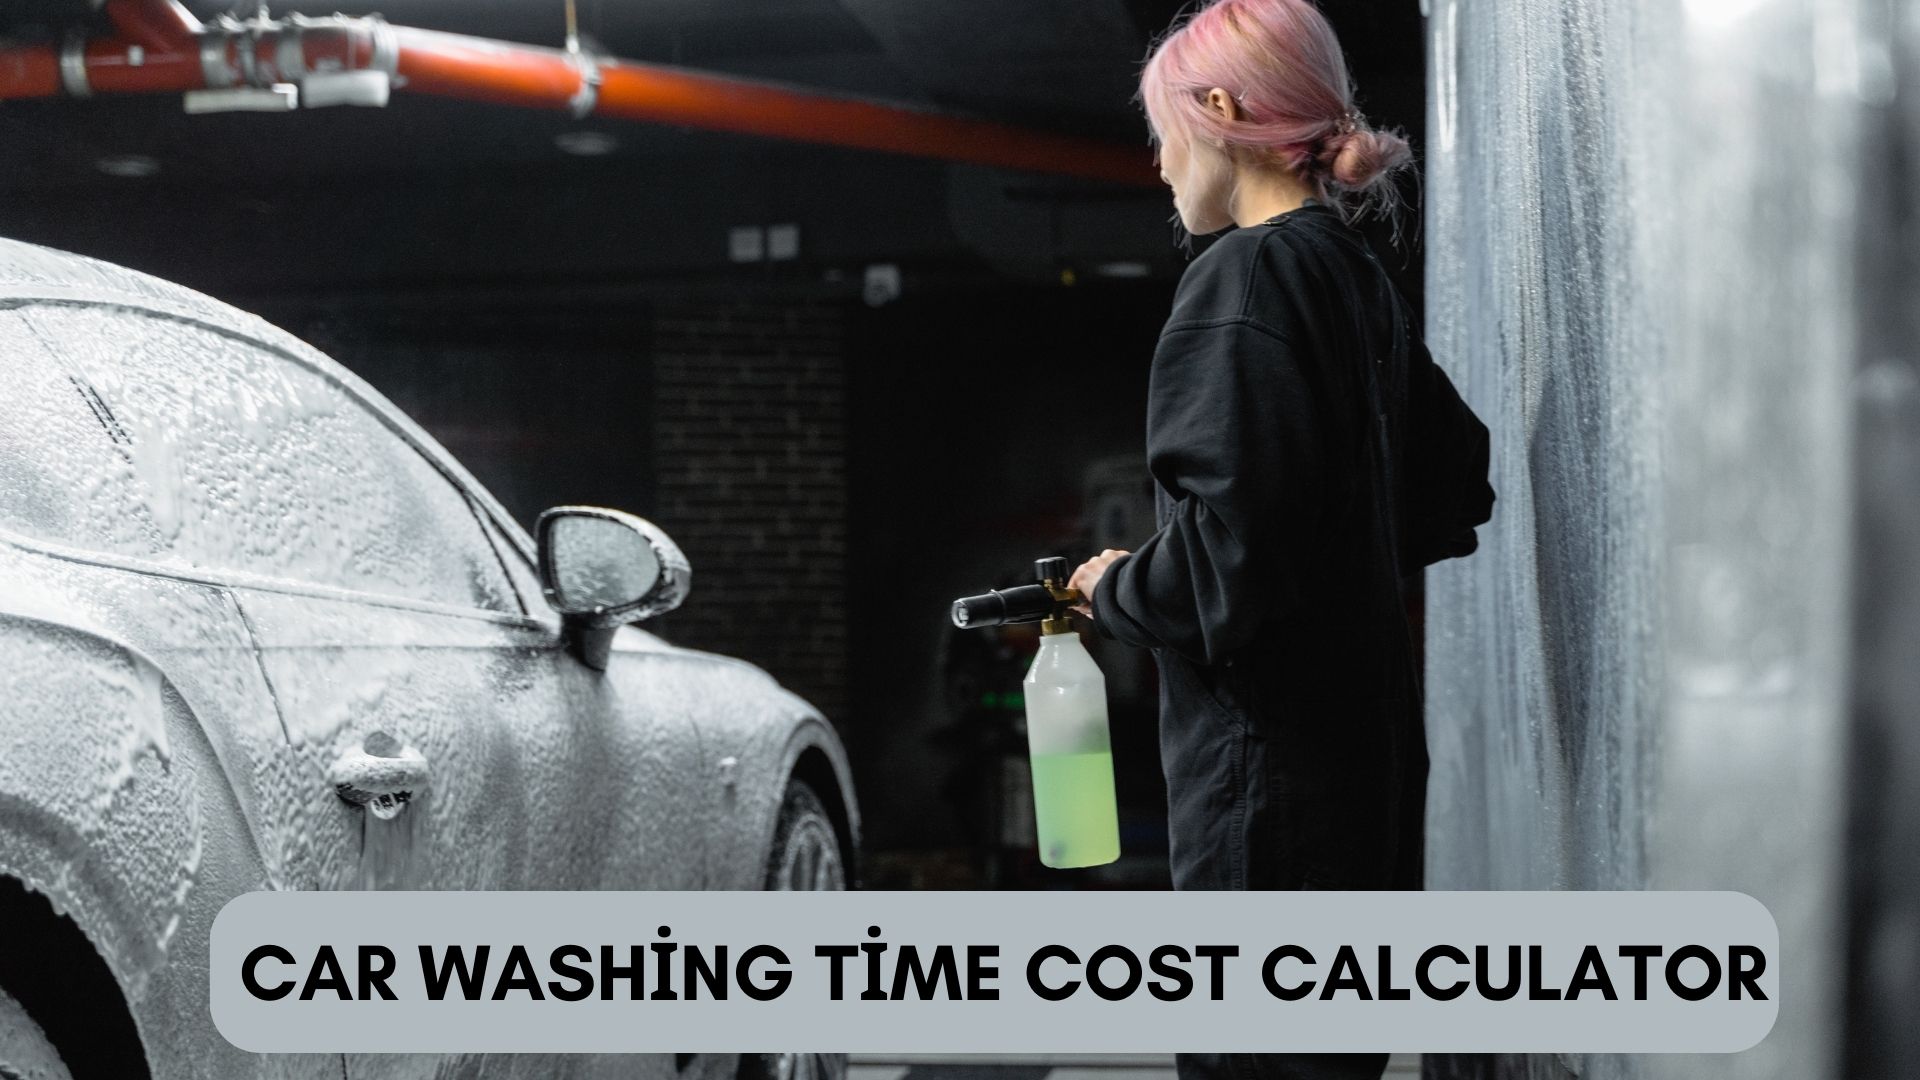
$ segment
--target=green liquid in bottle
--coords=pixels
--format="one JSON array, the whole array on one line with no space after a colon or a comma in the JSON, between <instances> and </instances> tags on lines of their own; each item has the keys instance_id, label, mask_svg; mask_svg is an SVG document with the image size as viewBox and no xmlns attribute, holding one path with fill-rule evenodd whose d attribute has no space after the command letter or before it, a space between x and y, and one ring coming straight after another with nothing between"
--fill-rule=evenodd
<instances>
[{"instance_id":1,"label":"green liquid in bottle","mask_svg":"<svg viewBox=\"0 0 1920 1080\"><path fill-rule=\"evenodd\" d=\"M1031 758L1040 859L1047 866L1072 869L1114 862L1120 855L1112 762L1109 750L1083 753L1037 755Z\"/></svg>"}]
</instances>

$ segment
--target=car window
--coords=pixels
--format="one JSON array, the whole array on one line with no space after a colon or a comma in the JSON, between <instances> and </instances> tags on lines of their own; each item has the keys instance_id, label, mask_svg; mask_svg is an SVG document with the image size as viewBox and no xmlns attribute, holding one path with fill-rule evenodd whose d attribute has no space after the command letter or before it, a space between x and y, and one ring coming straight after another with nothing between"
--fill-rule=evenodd
<instances>
[{"instance_id":1,"label":"car window","mask_svg":"<svg viewBox=\"0 0 1920 1080\"><path fill-rule=\"evenodd\" d=\"M378 594L518 613L501 566L462 492L409 444L332 380L257 343L196 324L124 308L36 306L21 313L46 345L71 360L115 417L159 538L172 559L203 569L231 570Z\"/></svg>"},{"instance_id":2,"label":"car window","mask_svg":"<svg viewBox=\"0 0 1920 1080\"><path fill-rule=\"evenodd\" d=\"M537 617L553 615L545 599L537 573L528 560L493 520L482 511L478 511L488 535L495 545L526 611Z\"/></svg>"},{"instance_id":3,"label":"car window","mask_svg":"<svg viewBox=\"0 0 1920 1080\"><path fill-rule=\"evenodd\" d=\"M0 461L0 526L25 536L94 551L148 558L164 554L165 543L147 508L123 434L92 388L42 345L17 312L0 310Z\"/></svg>"}]
</instances>

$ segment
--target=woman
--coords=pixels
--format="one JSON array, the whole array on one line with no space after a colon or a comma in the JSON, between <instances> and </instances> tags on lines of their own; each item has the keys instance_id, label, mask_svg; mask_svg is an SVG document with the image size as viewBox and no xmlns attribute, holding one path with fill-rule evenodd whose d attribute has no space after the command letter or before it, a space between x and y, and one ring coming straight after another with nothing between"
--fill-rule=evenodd
<instances>
[{"instance_id":1,"label":"woman","mask_svg":"<svg viewBox=\"0 0 1920 1080\"><path fill-rule=\"evenodd\" d=\"M1152 649L1161 673L1161 754L1168 787L1171 871L1177 889L1418 889L1421 885L1426 759L1419 682L1403 599L1404 580L1436 560L1470 553L1492 508L1487 432L1428 354L1406 304L1350 219L1370 204L1393 206L1393 174L1410 156L1404 139L1371 129L1358 114L1337 39L1319 12L1304 0L1217 0L1162 39L1142 71L1141 94L1180 221L1193 233L1226 232L1187 267L1154 355L1149 382L1148 465L1155 482L1159 530L1130 553L1108 549L1071 576L1101 636ZM1182 1078L1379 1076L1387 1056L1178 1055Z\"/></svg>"}]
</instances>

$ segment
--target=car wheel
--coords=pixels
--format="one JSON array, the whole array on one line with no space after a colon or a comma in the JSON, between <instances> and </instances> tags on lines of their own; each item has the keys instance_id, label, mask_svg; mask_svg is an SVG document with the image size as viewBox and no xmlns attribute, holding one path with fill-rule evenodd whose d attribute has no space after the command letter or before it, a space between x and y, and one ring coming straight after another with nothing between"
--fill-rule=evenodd
<instances>
[{"instance_id":1,"label":"car wheel","mask_svg":"<svg viewBox=\"0 0 1920 1080\"><path fill-rule=\"evenodd\" d=\"M0 990L0 1080L71 1080L71 1075L57 1050L22 1006L4 990Z\"/></svg>"},{"instance_id":2,"label":"car wheel","mask_svg":"<svg viewBox=\"0 0 1920 1080\"><path fill-rule=\"evenodd\" d=\"M817 793L805 782L797 779L791 781L781 807L770 854L764 888L770 891L845 890L846 884L845 866L834 825ZM847 1070L847 1055L823 1053L753 1053L740 1055L737 1080L844 1080Z\"/></svg>"},{"instance_id":3,"label":"car wheel","mask_svg":"<svg viewBox=\"0 0 1920 1080\"><path fill-rule=\"evenodd\" d=\"M770 855L764 888L770 891L803 891L842 890L846 889L845 870L834 825L820 798L806 781L795 779L790 782L780 811Z\"/></svg>"}]
</instances>

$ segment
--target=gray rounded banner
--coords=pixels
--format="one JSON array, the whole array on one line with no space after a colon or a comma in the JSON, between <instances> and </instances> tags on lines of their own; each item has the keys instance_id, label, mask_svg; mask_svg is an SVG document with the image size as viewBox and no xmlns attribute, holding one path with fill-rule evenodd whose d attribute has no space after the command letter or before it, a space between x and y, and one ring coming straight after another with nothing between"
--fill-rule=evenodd
<instances>
[{"instance_id":1,"label":"gray rounded banner","mask_svg":"<svg viewBox=\"0 0 1920 1080\"><path fill-rule=\"evenodd\" d=\"M1761 903L1738 892L867 892L255 892L234 898L217 917L210 942L212 1020L232 1044L253 1052L1045 1052L1738 1052L1761 1041L1778 1015L1778 930Z\"/></svg>"}]
</instances>

